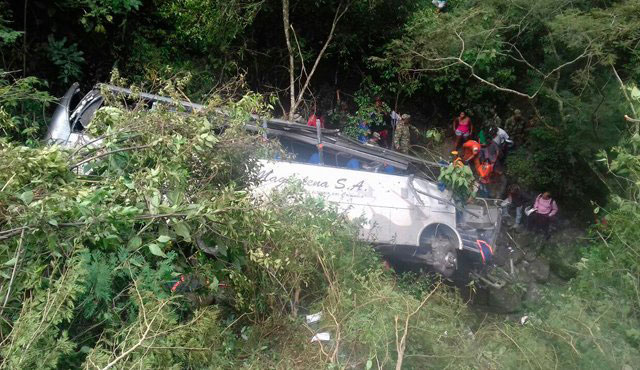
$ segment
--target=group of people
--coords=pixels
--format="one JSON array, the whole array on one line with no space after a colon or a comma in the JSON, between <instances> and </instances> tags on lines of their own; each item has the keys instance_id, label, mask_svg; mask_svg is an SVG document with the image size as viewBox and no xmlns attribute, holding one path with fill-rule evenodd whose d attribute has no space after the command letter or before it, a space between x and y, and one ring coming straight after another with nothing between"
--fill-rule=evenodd
<instances>
[{"instance_id":1,"label":"group of people","mask_svg":"<svg viewBox=\"0 0 640 370\"><path fill-rule=\"evenodd\" d=\"M469 165L476 176L479 196L497 198L502 196L506 186L504 171L507 155L514 146L523 144L529 124L517 108L511 116L503 122L495 106L490 109L490 116L478 131L470 118L463 110L453 121L453 132L455 139L453 165L462 166ZM359 121L357 138L359 142L393 149L399 152L408 154L410 145L410 130L418 130L410 124L411 116L407 114L400 114L389 109L380 97L376 97L373 111L368 118ZM552 221L558 210L557 205L548 191L536 196L535 202L527 214L528 226L547 235ZM507 192L503 210L515 209L515 221L514 226L519 227L523 224L525 198L517 185L512 185ZM312 113L307 122L308 126L325 128L325 123L322 114Z\"/></svg>"},{"instance_id":2,"label":"group of people","mask_svg":"<svg viewBox=\"0 0 640 370\"><path fill-rule=\"evenodd\" d=\"M490 196L499 197L501 192L490 194L489 189L490 185L504 180L504 170L505 160L509 151L517 144L522 144L525 139L526 122L520 110L515 110L512 116L505 121L504 126L494 107L491 111L492 115L486 126L474 136L474 125L465 112L461 112L453 121L453 130L455 137L455 147L453 164L459 166L470 165L478 179L478 193L484 197ZM548 239L550 226L558 210L557 204L548 191L539 194L531 206L525 209L527 200L518 185L514 184L508 190L506 199L502 203L505 216L510 208L515 210L515 221L513 226L517 228L523 225L523 213L527 216L527 226L534 231L542 232Z\"/></svg>"},{"instance_id":3,"label":"group of people","mask_svg":"<svg viewBox=\"0 0 640 370\"><path fill-rule=\"evenodd\" d=\"M462 111L453 121L453 130L455 137L454 151L452 153L454 157L454 163L460 163L463 165L470 165L478 177L480 195L486 197L490 196L490 185L497 183L502 179L504 165L507 152L514 144L509 135L503 128L493 123L482 129L474 136L474 126L470 118ZM491 120L500 119L495 115ZM456 162L456 158L461 159Z\"/></svg>"},{"instance_id":4,"label":"group of people","mask_svg":"<svg viewBox=\"0 0 640 370\"><path fill-rule=\"evenodd\" d=\"M516 183L509 188L506 199L502 203L503 214L507 214L509 209L515 210L515 221L512 226L518 229L525 225L532 231L542 233L546 238L550 238L550 227L553 222L558 211L558 207L556 202L549 191L538 194L533 202L525 196L523 192Z\"/></svg>"},{"instance_id":5,"label":"group of people","mask_svg":"<svg viewBox=\"0 0 640 370\"><path fill-rule=\"evenodd\" d=\"M487 124L476 133L471 119L465 112L461 112L453 121L453 132L455 136L455 142L453 156L461 158L462 163L469 164L478 176L481 192L485 197L490 195L489 186L503 179L504 166L508 152L516 143L523 144L526 122L520 111L516 109L511 117L503 124L494 107L490 110L492 115L487 121ZM498 195L493 193L494 197Z\"/></svg>"},{"instance_id":6,"label":"group of people","mask_svg":"<svg viewBox=\"0 0 640 370\"><path fill-rule=\"evenodd\" d=\"M391 110L385 105L380 97L376 97L373 111L367 118L360 121L357 128L358 130L357 138L359 142L393 149L404 154L408 154L410 145L410 129L417 131L410 123L411 116L407 114L401 114ZM308 118L307 126L325 128L324 116L314 109L314 113Z\"/></svg>"}]
</instances>

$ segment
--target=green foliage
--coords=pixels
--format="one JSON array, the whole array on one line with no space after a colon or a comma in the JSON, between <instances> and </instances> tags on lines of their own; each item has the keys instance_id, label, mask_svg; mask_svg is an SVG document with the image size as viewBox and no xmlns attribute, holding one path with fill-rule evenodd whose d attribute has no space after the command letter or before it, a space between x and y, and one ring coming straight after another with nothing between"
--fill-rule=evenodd
<instances>
[{"instance_id":1,"label":"green foliage","mask_svg":"<svg viewBox=\"0 0 640 370\"><path fill-rule=\"evenodd\" d=\"M0 363L7 368L143 367L148 368L245 368L393 367L403 354L404 368L621 368L639 363L640 271L638 266L640 145L637 125L623 122L622 115L640 112L638 88L631 84L622 94L618 79L637 82L640 75L638 41L639 4L636 0L598 1L515 0L451 1L449 12L436 14L430 1L356 1L341 23L311 87L330 81L347 94L350 86L362 86L355 96L356 112L338 121L348 136L359 136L358 123L380 124L373 98L381 95L390 106L422 108L427 101L444 115L462 108L474 111L474 123L481 123L489 105L499 103L499 114L509 110L507 102L522 109L534 126L507 161L509 179L525 188L555 192L563 210L573 207L588 211L593 200L601 223L578 246L562 245L549 254L563 261L555 265L570 283L544 288L542 302L527 306L528 324L512 323L503 316L476 314L450 289L424 277L397 277L383 270L375 253L355 238L357 227L321 200L309 198L295 189L284 189L267 204L257 205L248 189L255 181L256 159L279 149L244 133L242 125L250 113L270 114L273 103L246 91L245 77L226 85L222 82L242 71L251 85L262 90L287 86L280 2L196 0L66 0L28 5L27 33L13 17L14 4L0 4L0 46L4 71L36 72L41 78L66 84L80 78L103 79L115 63L135 82L175 98L207 102L207 111L187 116L166 105L150 112L111 95L96 116L89 135L104 137L100 146L73 151L39 146L52 100L44 80L0 72L0 298ZM302 1L292 8L292 19L303 56L315 55L325 40L337 1ZM461 201L471 196L473 179L469 170L447 167L440 177ZM322 330L330 331L333 341L320 347L308 340L312 334L296 314L323 311ZM441 141L441 130L429 127L424 140ZM185 290L170 290L185 275ZM232 113L224 118L215 113L218 107ZM18 39L26 35L26 55Z\"/></svg>"},{"instance_id":2,"label":"green foliage","mask_svg":"<svg viewBox=\"0 0 640 370\"><path fill-rule=\"evenodd\" d=\"M593 294L591 288L594 284L607 287L615 287L615 292L630 310L629 315L636 318L640 317L640 266L636 262L640 251L636 242L640 236L636 224L640 219L640 206L637 199L640 181L640 137L637 123L629 123L633 126L628 128L629 135L620 141L619 145L611 149L609 153L601 151L598 169L612 175L609 182L610 189L614 190L606 207L597 207L594 211L596 217L605 220L592 230L593 236L599 243L586 251L580 267L588 272L596 279L583 281L580 287L586 294ZM634 112L640 107L640 94L633 94L637 87L633 84L628 87L630 100L628 102ZM613 293L608 289L597 291L605 296ZM634 333L628 333L631 342L637 343Z\"/></svg>"},{"instance_id":3,"label":"green foliage","mask_svg":"<svg viewBox=\"0 0 640 370\"><path fill-rule=\"evenodd\" d=\"M61 2L67 7L72 8L78 8L83 10L83 14L80 18L80 22L86 30L98 32L102 33L106 32L105 23L112 23L114 20L114 16L124 15L138 9L142 4L142 0L65 0Z\"/></svg>"},{"instance_id":4,"label":"green foliage","mask_svg":"<svg viewBox=\"0 0 640 370\"><path fill-rule=\"evenodd\" d=\"M246 0L223 1L219 0L172 0L164 3L160 11L164 18L171 21L175 26L175 32L170 35L178 44L190 49L213 52L226 52L235 38L244 30L246 26L252 23L254 18L262 6L263 1Z\"/></svg>"},{"instance_id":5,"label":"green foliage","mask_svg":"<svg viewBox=\"0 0 640 370\"><path fill-rule=\"evenodd\" d=\"M105 134L104 146L72 152L53 147L29 148L0 141L2 155L0 237L3 261L14 260L2 268L2 276L12 276L13 266L21 265L21 272L12 282L11 292L4 283L2 294L10 298L3 310L7 319L0 327L2 338L10 345L3 348L2 358L9 367L79 367L88 355L92 362L105 364L112 359L108 343L120 341L123 346L131 346L126 330L148 324L158 341L170 346L179 340L193 347L201 347L209 340L215 340L209 321L215 318L214 310L205 309L203 315L184 308L198 305L183 296L173 296L167 287L179 274L193 274L222 279L246 267L246 246L237 240L240 229L236 218L243 220L242 227L257 225L262 213L244 214L235 207L250 207L248 194L239 189L252 181L251 171L255 164L255 140L232 128L219 135L212 133L213 128L230 123L219 118L210 121L205 114L186 116L160 108L152 112L118 109L120 102L112 96L112 105L96 115L94 133ZM216 240L215 234L224 240L232 238L225 262L208 260L196 245L196 237ZM247 118L243 110L256 111L263 105L250 95L228 107L234 114L230 122L237 124ZM88 158L124 147L136 148L100 157L82 166L89 177L73 175L69 167ZM207 349L201 357L160 354L158 359L144 358L157 366L165 359L176 357L176 361L202 361L218 349ZM186 326L191 334L178 330L169 334L159 334L168 328L183 324L194 321ZM193 301L217 291L217 285L195 294ZM146 349L141 348L125 360L137 361ZM152 318L142 318L141 299ZM131 129L130 122L136 122L136 135L122 128ZM42 364L42 351L48 353L47 362ZM5 230L27 230L19 235ZM22 301L26 291L33 299ZM166 90L176 92L168 83ZM199 337L191 330L202 331ZM75 352L81 347L87 351Z\"/></svg>"},{"instance_id":6,"label":"green foliage","mask_svg":"<svg viewBox=\"0 0 640 370\"><path fill-rule=\"evenodd\" d=\"M9 24L9 20L5 18L6 13L10 13L2 3L0 3L0 11L4 12L3 16L0 16L0 47L5 47L3 46L9 45L15 42L23 33L15 30L14 30L7 26Z\"/></svg>"},{"instance_id":7,"label":"green foliage","mask_svg":"<svg viewBox=\"0 0 640 370\"><path fill-rule=\"evenodd\" d=\"M444 138L444 134L442 130L437 128L432 128L425 130L421 137L427 142L428 147L433 147L441 143L443 143L442 142Z\"/></svg>"},{"instance_id":8,"label":"green foliage","mask_svg":"<svg viewBox=\"0 0 640 370\"><path fill-rule=\"evenodd\" d=\"M381 97L383 90L381 86L376 84L370 79L364 81L360 89L354 95L354 100L358 110L353 114L348 114L341 130L348 136L355 139L362 135L367 136L372 129L379 128L384 124L383 117L380 113L375 101L376 97ZM382 111L390 112L389 106L383 101ZM366 123L368 130L362 128L361 123Z\"/></svg>"},{"instance_id":9,"label":"green foliage","mask_svg":"<svg viewBox=\"0 0 640 370\"><path fill-rule=\"evenodd\" d=\"M378 63L422 80L423 87L420 91L446 104L449 111L463 109L474 111L475 124L482 124L486 109L492 105L510 100L531 118L529 125L535 127L517 144L520 150L511 158L507 168L514 182L537 189L551 189L577 208L586 206L589 200L603 201L605 197L600 181L593 172L590 164L595 151L614 145L620 136L620 96L614 70L622 74L638 72L636 66L626 61L637 58L636 42L638 34L638 3L634 1L620 1L598 4L588 1L577 3L542 0L534 2L519 0L514 2L492 1L462 1L451 4L449 12L437 14L428 5L416 11L407 24L402 35L388 43L383 57L374 59ZM522 30L522 20L526 20L526 31ZM504 108L498 110L500 115L508 110Z\"/></svg>"},{"instance_id":10,"label":"green foliage","mask_svg":"<svg viewBox=\"0 0 640 370\"><path fill-rule=\"evenodd\" d=\"M475 195L474 185L475 187L475 178L469 166L465 166L459 167L451 163L450 165L442 169L438 178L438 181L443 182L453 193L456 200L465 204L469 198Z\"/></svg>"},{"instance_id":11,"label":"green foliage","mask_svg":"<svg viewBox=\"0 0 640 370\"><path fill-rule=\"evenodd\" d=\"M42 117L42 111L54 100L47 92L40 90L47 85L42 81L34 77L30 77L13 79L11 74L0 70L0 130L7 139L25 142L32 145L41 138L44 133L44 121L47 117Z\"/></svg>"},{"instance_id":12,"label":"green foliage","mask_svg":"<svg viewBox=\"0 0 640 370\"><path fill-rule=\"evenodd\" d=\"M395 69L397 74L406 75L410 81L417 79L435 95L441 95L456 110L469 108L492 100L493 90L485 85L477 83L469 83L469 74L473 71L493 83L507 86L515 81L515 77L506 57L506 46L500 33L489 33L486 29L509 22L498 16L498 11L489 6L466 9L470 4L460 4L460 11L456 8L449 14L436 14L430 4L422 7L412 15L402 36L392 41L387 45L384 57L372 59L380 66ZM434 75L427 75L430 71L434 71Z\"/></svg>"},{"instance_id":13,"label":"green foliage","mask_svg":"<svg viewBox=\"0 0 640 370\"><path fill-rule=\"evenodd\" d=\"M74 43L67 45L67 41L66 36L59 40L56 40L53 35L49 35L48 42L48 53L50 61L58 68L58 80L64 84L67 85L79 79L82 75L81 65L85 63L83 52L78 50L78 46Z\"/></svg>"}]
</instances>

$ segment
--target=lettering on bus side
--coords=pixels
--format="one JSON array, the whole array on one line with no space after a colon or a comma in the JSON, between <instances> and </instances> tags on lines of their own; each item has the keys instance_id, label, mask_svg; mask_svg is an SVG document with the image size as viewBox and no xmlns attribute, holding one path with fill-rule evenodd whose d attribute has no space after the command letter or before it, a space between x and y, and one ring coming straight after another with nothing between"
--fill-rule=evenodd
<instances>
[{"instance_id":1,"label":"lettering on bus side","mask_svg":"<svg viewBox=\"0 0 640 370\"><path fill-rule=\"evenodd\" d=\"M364 180L360 180L359 182L352 182L351 184L347 178L340 178L331 183L326 180L320 180L311 178L308 176L303 177L305 178L297 179L295 175L287 176L279 176L275 175L273 170L267 170L269 171L259 173L259 178L262 182L271 183L282 185L289 183L293 183L296 179L300 181L304 187L309 187L323 189L329 189L342 190L352 192L358 192L363 191L366 185Z\"/></svg>"}]
</instances>

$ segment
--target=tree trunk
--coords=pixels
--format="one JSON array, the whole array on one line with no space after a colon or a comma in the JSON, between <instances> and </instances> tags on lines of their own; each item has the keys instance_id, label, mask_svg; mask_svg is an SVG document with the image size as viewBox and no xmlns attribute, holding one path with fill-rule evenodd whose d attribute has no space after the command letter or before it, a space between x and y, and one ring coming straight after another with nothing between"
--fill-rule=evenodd
<instances>
[{"instance_id":1,"label":"tree trunk","mask_svg":"<svg viewBox=\"0 0 640 370\"><path fill-rule=\"evenodd\" d=\"M291 44L289 12L290 4L289 0L282 0L283 14L283 23L286 42L289 58L289 76L290 104L289 111L287 117L289 121L293 121L293 117L295 113L296 104L295 103L295 79L294 58L293 49Z\"/></svg>"},{"instance_id":2,"label":"tree trunk","mask_svg":"<svg viewBox=\"0 0 640 370\"><path fill-rule=\"evenodd\" d=\"M24 3L23 25L24 30L23 37L23 46L22 44L23 50L23 72L23 77L27 76L26 66L27 52L27 8L28 0L25 0Z\"/></svg>"},{"instance_id":3,"label":"tree trunk","mask_svg":"<svg viewBox=\"0 0 640 370\"><path fill-rule=\"evenodd\" d=\"M322 48L318 54L310 71L303 80L303 75L300 76L300 81L304 81L297 95L295 93L295 77L294 52L291 42L291 34L292 26L290 25L289 8L290 0L282 0L283 12L283 23L287 48L289 56L289 76L290 104L289 111L287 116L289 121L293 121L293 117L298 107L302 101L305 93L308 88L310 83L319 63L331 42L334 35L337 24L347 11L353 1L349 0L345 4L341 1L336 10L329 34ZM299 56L302 66L302 73L305 74L305 62L298 43Z\"/></svg>"}]
</instances>

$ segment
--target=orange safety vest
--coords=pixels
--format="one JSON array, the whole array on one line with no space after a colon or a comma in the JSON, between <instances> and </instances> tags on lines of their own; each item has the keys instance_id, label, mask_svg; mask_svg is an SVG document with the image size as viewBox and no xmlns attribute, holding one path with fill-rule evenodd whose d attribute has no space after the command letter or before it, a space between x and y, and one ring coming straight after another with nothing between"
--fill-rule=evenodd
<instances>
[{"instance_id":1,"label":"orange safety vest","mask_svg":"<svg viewBox=\"0 0 640 370\"><path fill-rule=\"evenodd\" d=\"M476 165L476 170L480 178L480 182L484 184L486 184L490 183L490 178L493 171L493 165L489 163L486 162L481 164L482 163L477 162Z\"/></svg>"}]
</instances>

